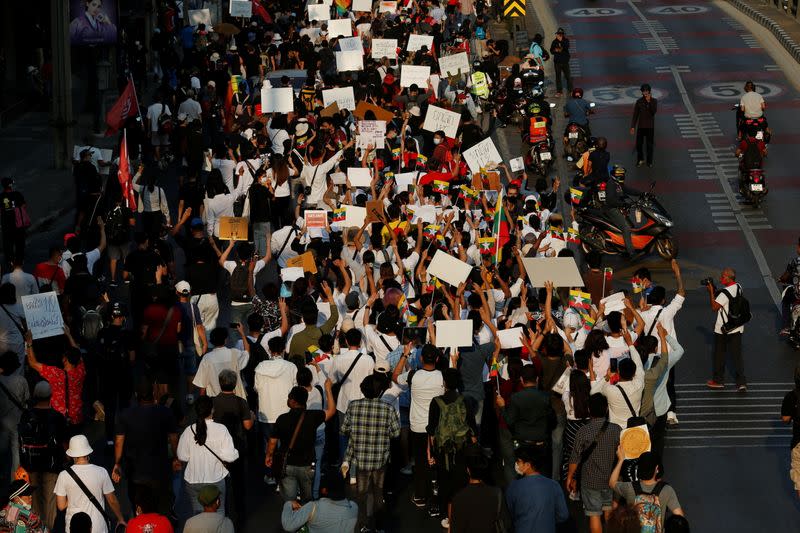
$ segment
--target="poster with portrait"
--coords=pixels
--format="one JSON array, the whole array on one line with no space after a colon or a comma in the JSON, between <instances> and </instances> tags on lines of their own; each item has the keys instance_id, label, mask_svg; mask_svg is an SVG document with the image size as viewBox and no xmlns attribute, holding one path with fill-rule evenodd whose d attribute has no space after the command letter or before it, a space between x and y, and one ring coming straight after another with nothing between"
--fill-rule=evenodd
<instances>
[{"instance_id":1,"label":"poster with portrait","mask_svg":"<svg viewBox=\"0 0 800 533\"><path fill-rule=\"evenodd\" d=\"M115 45L117 41L118 31L118 9L117 0L70 0L70 22L69 29L71 46Z\"/></svg>"}]
</instances>

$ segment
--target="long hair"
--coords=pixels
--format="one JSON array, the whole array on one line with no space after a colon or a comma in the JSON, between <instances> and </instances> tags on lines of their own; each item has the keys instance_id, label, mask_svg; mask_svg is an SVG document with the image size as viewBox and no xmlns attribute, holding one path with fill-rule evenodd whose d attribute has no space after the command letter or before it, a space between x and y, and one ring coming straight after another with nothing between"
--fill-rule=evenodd
<instances>
[{"instance_id":1,"label":"long hair","mask_svg":"<svg viewBox=\"0 0 800 533\"><path fill-rule=\"evenodd\" d=\"M605 338L603 331L599 330L592 330L587 336L584 345L584 349L588 351L593 357L598 358L600 357L601 352L609 348L608 344Z\"/></svg>"},{"instance_id":2,"label":"long hair","mask_svg":"<svg viewBox=\"0 0 800 533\"><path fill-rule=\"evenodd\" d=\"M195 426L195 442L201 446L205 445L208 434L206 419L211 416L213 409L212 399L207 396L200 396L195 403L195 411L197 416L197 420Z\"/></svg>"},{"instance_id":3,"label":"long hair","mask_svg":"<svg viewBox=\"0 0 800 533\"><path fill-rule=\"evenodd\" d=\"M589 407L590 385L589 380L583 371L575 369L570 372L569 379L569 394L576 420L584 419L590 417Z\"/></svg>"},{"instance_id":4,"label":"long hair","mask_svg":"<svg viewBox=\"0 0 800 533\"><path fill-rule=\"evenodd\" d=\"M277 185L280 186L284 184L289 178L289 170L287 161L282 154L274 154L272 160L272 166L273 174L276 180Z\"/></svg>"}]
</instances>

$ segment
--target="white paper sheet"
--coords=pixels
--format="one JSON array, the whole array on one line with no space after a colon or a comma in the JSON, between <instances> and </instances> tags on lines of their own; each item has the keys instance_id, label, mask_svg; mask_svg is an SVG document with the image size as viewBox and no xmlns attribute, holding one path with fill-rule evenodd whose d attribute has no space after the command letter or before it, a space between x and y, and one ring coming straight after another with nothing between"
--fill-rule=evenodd
<instances>
[{"instance_id":1,"label":"white paper sheet","mask_svg":"<svg viewBox=\"0 0 800 533\"><path fill-rule=\"evenodd\" d=\"M457 286L461 283L467 280L472 270L470 265L454 257L442 250L437 250L427 269L428 274L436 277L452 286Z\"/></svg>"}]
</instances>

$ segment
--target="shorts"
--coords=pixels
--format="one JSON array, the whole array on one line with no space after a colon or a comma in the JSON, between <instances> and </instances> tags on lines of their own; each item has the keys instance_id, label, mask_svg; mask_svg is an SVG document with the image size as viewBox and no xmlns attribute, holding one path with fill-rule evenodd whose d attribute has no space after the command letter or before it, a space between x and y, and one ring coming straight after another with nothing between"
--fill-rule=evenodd
<instances>
[{"instance_id":1,"label":"shorts","mask_svg":"<svg viewBox=\"0 0 800 533\"><path fill-rule=\"evenodd\" d=\"M585 488L581 488L581 498L584 508L584 512L586 516L601 516L605 510L610 511L612 507L613 494L612 489L608 488L599 489Z\"/></svg>"},{"instance_id":2,"label":"shorts","mask_svg":"<svg viewBox=\"0 0 800 533\"><path fill-rule=\"evenodd\" d=\"M123 244L109 244L107 248L108 254L110 260L123 261L127 258L130 246L128 242Z\"/></svg>"},{"instance_id":3,"label":"shorts","mask_svg":"<svg viewBox=\"0 0 800 533\"><path fill-rule=\"evenodd\" d=\"M795 491L800 491L800 444L798 444L791 450L791 456L790 477L794 484Z\"/></svg>"},{"instance_id":4,"label":"shorts","mask_svg":"<svg viewBox=\"0 0 800 533\"><path fill-rule=\"evenodd\" d=\"M169 135L156 132L152 132L151 138L151 142L152 146L156 147L161 146L169 146L170 142L169 141Z\"/></svg>"}]
</instances>

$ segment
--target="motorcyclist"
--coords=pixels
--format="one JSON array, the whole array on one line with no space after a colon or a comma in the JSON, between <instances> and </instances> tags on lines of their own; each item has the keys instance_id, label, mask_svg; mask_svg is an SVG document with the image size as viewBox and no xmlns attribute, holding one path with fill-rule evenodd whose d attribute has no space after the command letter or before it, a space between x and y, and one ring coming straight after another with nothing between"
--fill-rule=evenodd
<instances>
[{"instance_id":1,"label":"motorcyclist","mask_svg":"<svg viewBox=\"0 0 800 533\"><path fill-rule=\"evenodd\" d=\"M744 93L740 99L739 106L737 112L737 128L738 134L737 139L741 139L744 133L744 122L748 119L759 119L763 117L766 105L764 99L755 89L755 84L751 81L747 81L744 86Z\"/></svg>"},{"instance_id":2,"label":"motorcyclist","mask_svg":"<svg viewBox=\"0 0 800 533\"><path fill-rule=\"evenodd\" d=\"M566 104L564 110L565 117L570 119L570 122L577 124L585 130L587 137L590 136L589 123L588 115L592 113L591 105L583 99L584 92L582 88L574 88L571 94L571 98Z\"/></svg>"},{"instance_id":3,"label":"motorcyclist","mask_svg":"<svg viewBox=\"0 0 800 533\"><path fill-rule=\"evenodd\" d=\"M610 177L606 179L605 198L603 205L604 216L622 231L626 249L629 256L633 256L635 251L632 243L631 232L631 228L624 213L621 211L626 205L625 200L627 196L638 196L638 191L625 187L624 183L626 171L624 167L616 165L612 169Z\"/></svg>"},{"instance_id":4,"label":"motorcyclist","mask_svg":"<svg viewBox=\"0 0 800 533\"><path fill-rule=\"evenodd\" d=\"M475 60L472 65L472 69L473 71L470 77L471 84L470 89L471 93L477 98L487 100L490 95L490 89L492 85L492 80L488 73L484 72L483 62L479 60Z\"/></svg>"},{"instance_id":5,"label":"motorcyclist","mask_svg":"<svg viewBox=\"0 0 800 533\"><path fill-rule=\"evenodd\" d=\"M789 285L783 296L781 304L782 318L782 328L779 335L789 335L791 326L791 306L798 300L800 300L800 238L796 248L796 256L788 263L784 272L778 279L778 282Z\"/></svg>"},{"instance_id":6,"label":"motorcyclist","mask_svg":"<svg viewBox=\"0 0 800 533\"><path fill-rule=\"evenodd\" d=\"M740 183L748 171L762 168L763 164L763 159L767 154L767 147L763 140L756 139L754 130L750 129L745 132L745 137L740 143L736 150L735 154L739 159L740 179Z\"/></svg>"},{"instance_id":7,"label":"motorcyclist","mask_svg":"<svg viewBox=\"0 0 800 533\"><path fill-rule=\"evenodd\" d=\"M512 73L506 81L506 98L498 117L498 127L503 128L507 127L507 121L514 115L516 102L521 98L525 98L526 93L516 64L512 69Z\"/></svg>"},{"instance_id":8,"label":"motorcyclist","mask_svg":"<svg viewBox=\"0 0 800 533\"><path fill-rule=\"evenodd\" d=\"M607 180L609 177L608 169L610 161L610 155L607 149L607 139L604 137L598 137L596 143L595 150L590 153L589 158L589 163L591 167L591 180L598 183Z\"/></svg>"}]
</instances>

